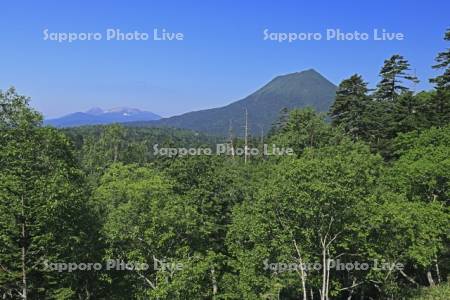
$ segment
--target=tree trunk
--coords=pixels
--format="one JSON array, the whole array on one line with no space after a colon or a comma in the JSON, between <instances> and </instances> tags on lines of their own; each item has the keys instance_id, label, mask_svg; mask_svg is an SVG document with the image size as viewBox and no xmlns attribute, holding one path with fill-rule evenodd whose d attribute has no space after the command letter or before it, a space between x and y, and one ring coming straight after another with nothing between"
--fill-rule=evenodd
<instances>
[{"instance_id":1,"label":"tree trunk","mask_svg":"<svg viewBox=\"0 0 450 300\"><path fill-rule=\"evenodd\" d=\"M246 107L245 112L245 144L244 148L245 150L244 157L244 161L245 165L247 163L247 159L248 143L248 112Z\"/></svg>"},{"instance_id":2,"label":"tree trunk","mask_svg":"<svg viewBox=\"0 0 450 300\"><path fill-rule=\"evenodd\" d=\"M114 163L117 162L118 154L118 145L116 145L118 144L114 145L114 154L113 161Z\"/></svg>"},{"instance_id":3,"label":"tree trunk","mask_svg":"<svg viewBox=\"0 0 450 300\"><path fill-rule=\"evenodd\" d=\"M328 300L329 290L330 273L330 261L329 259L330 255L328 249L327 250L327 257L326 272L327 276L326 277L326 291L325 296L326 294L326 299Z\"/></svg>"},{"instance_id":4,"label":"tree trunk","mask_svg":"<svg viewBox=\"0 0 450 300\"><path fill-rule=\"evenodd\" d=\"M427 279L430 287L434 287L435 285L435 283L433 279L431 271L427 271Z\"/></svg>"},{"instance_id":5,"label":"tree trunk","mask_svg":"<svg viewBox=\"0 0 450 300\"><path fill-rule=\"evenodd\" d=\"M215 271L213 267L211 270L212 286L213 286L212 289L213 296L212 299L216 299L216 296L218 291L217 280L215 275Z\"/></svg>"},{"instance_id":6,"label":"tree trunk","mask_svg":"<svg viewBox=\"0 0 450 300\"><path fill-rule=\"evenodd\" d=\"M231 153L233 160L235 156L235 152L233 142L233 132L232 125L232 121L230 118L229 129L229 141L231 149Z\"/></svg>"},{"instance_id":7,"label":"tree trunk","mask_svg":"<svg viewBox=\"0 0 450 300\"><path fill-rule=\"evenodd\" d=\"M351 300L353 296L354 292L354 287L356 286L356 282L357 283L355 278L353 278L352 283L352 288L349 289L349 294L347 298L347 300Z\"/></svg>"},{"instance_id":8,"label":"tree trunk","mask_svg":"<svg viewBox=\"0 0 450 300\"><path fill-rule=\"evenodd\" d=\"M441 278L439 266L438 261L436 256L435 261L435 265L437 277L438 284L442 283L441 282Z\"/></svg>"},{"instance_id":9,"label":"tree trunk","mask_svg":"<svg viewBox=\"0 0 450 300\"><path fill-rule=\"evenodd\" d=\"M419 285L414 279L406 274L403 270L399 270L400 274L409 281L413 284L417 286L418 287Z\"/></svg>"},{"instance_id":10,"label":"tree trunk","mask_svg":"<svg viewBox=\"0 0 450 300\"><path fill-rule=\"evenodd\" d=\"M304 272L303 267L301 269L302 277L301 275L302 279L302 284L303 296L303 300L307 300L307 295L306 284L306 280Z\"/></svg>"},{"instance_id":11,"label":"tree trunk","mask_svg":"<svg viewBox=\"0 0 450 300\"><path fill-rule=\"evenodd\" d=\"M26 264L26 250L25 246L22 246L22 282L23 286L22 297L24 300L27 300L27 283ZM22 230L24 233L25 228L25 224L22 224Z\"/></svg>"},{"instance_id":12,"label":"tree trunk","mask_svg":"<svg viewBox=\"0 0 450 300\"><path fill-rule=\"evenodd\" d=\"M25 203L23 195L21 199L22 211L22 217L21 232L21 236L22 240L21 247L22 255L21 253L22 275L22 299L26 300L28 299L27 292L28 291L27 284L27 274L26 265L27 243L27 232L25 214Z\"/></svg>"},{"instance_id":13,"label":"tree trunk","mask_svg":"<svg viewBox=\"0 0 450 300\"><path fill-rule=\"evenodd\" d=\"M327 299L326 294L326 279L327 275L326 268L326 249L325 242L323 242L322 257L322 266L323 270L322 275L322 283L321 296L321 300L325 300Z\"/></svg>"},{"instance_id":14,"label":"tree trunk","mask_svg":"<svg viewBox=\"0 0 450 300\"><path fill-rule=\"evenodd\" d=\"M302 288L303 296L303 300L307 300L306 280L306 273L304 269L304 264L300 250L295 239L293 239L293 241L298 257L298 259L300 263L300 273Z\"/></svg>"}]
</instances>

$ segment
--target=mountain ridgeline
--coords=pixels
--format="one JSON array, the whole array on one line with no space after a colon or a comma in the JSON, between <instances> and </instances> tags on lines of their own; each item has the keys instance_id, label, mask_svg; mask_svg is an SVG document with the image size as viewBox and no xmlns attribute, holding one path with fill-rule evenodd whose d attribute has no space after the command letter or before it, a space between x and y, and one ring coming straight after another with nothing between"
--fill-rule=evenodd
<instances>
[{"instance_id":1,"label":"mountain ridgeline","mask_svg":"<svg viewBox=\"0 0 450 300\"><path fill-rule=\"evenodd\" d=\"M63 116L63 117L52 119L46 119L43 124L59 127L73 127L87 125L93 125L134 122L139 121L144 121L157 120L161 118L159 115L154 114L154 113L133 108L123 107L114 108L106 110L96 107L84 112L77 112Z\"/></svg>"},{"instance_id":2,"label":"mountain ridgeline","mask_svg":"<svg viewBox=\"0 0 450 300\"><path fill-rule=\"evenodd\" d=\"M228 135L230 131L230 122L234 135L241 136L244 134L245 119L245 109L247 109L248 115L248 119L249 133L254 136L260 135L262 130L266 133L276 121L279 116L280 111L284 108L290 109L307 107L309 106L320 112L326 112L334 101L336 89L336 86L316 71L312 69L304 71L293 73L276 77L260 89L245 98L222 107L186 113L181 115L148 122L133 123L133 126L164 126L194 130L221 136Z\"/></svg>"}]
</instances>

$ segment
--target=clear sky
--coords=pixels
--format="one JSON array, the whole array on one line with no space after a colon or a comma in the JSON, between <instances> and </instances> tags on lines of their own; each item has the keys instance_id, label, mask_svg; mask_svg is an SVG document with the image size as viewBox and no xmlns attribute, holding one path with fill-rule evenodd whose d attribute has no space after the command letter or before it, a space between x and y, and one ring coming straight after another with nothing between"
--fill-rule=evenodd
<instances>
[{"instance_id":1,"label":"clear sky","mask_svg":"<svg viewBox=\"0 0 450 300\"><path fill-rule=\"evenodd\" d=\"M234 1L230 0L174 1L41 1L2 1L0 5L0 90L14 85L19 92L32 97L32 105L49 118L98 106L104 108L127 106L149 110L164 116L168 116L198 109L216 107L241 99L278 75L314 68L335 84L354 73L360 73L373 87L376 83L378 72L385 58L398 52L408 59L422 81L417 88L429 89L428 78L436 73L431 69L436 53L449 46L442 39L445 29L450 27L450 0L434 1L288 1ZM332 40L281 42L264 40L263 30L271 32L318 32L323 34L330 28L339 28L346 33L355 31L372 33L374 28L403 33L405 37L402 41L337 41ZM99 32L103 34L101 41L77 41L70 43L44 40L44 29L50 32ZM148 41L105 41L107 28L116 28L124 32L137 31L151 33ZM154 28L185 34L183 41L153 41Z\"/></svg>"}]
</instances>

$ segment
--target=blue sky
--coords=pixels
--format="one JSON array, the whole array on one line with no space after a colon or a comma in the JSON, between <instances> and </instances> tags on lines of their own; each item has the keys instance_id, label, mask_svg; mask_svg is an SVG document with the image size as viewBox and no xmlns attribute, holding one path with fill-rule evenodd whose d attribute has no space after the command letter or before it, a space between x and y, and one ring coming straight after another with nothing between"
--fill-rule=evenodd
<instances>
[{"instance_id":1,"label":"blue sky","mask_svg":"<svg viewBox=\"0 0 450 300\"><path fill-rule=\"evenodd\" d=\"M431 69L436 53L448 47L442 39L445 29L450 27L450 1L306 1L222 1L42 1L1 1L0 34L0 90L14 85L19 92L32 97L32 105L49 118L75 111L83 111L95 106L105 108L128 106L149 110L164 116L168 116L198 109L216 107L241 99L278 75L314 68L335 84L355 73L360 73L373 87L378 79L377 74L384 60L394 53L400 53L408 59L422 81L417 88L429 89L428 78L437 74ZM281 43L263 40L264 29L274 32L323 32L329 28L338 28L346 32L371 32L375 28L404 33L404 41L300 41ZM81 41L61 43L44 40L43 29L55 32L104 32L109 28L118 28L123 32L136 31L152 33L154 28L184 33L184 41Z\"/></svg>"}]
</instances>

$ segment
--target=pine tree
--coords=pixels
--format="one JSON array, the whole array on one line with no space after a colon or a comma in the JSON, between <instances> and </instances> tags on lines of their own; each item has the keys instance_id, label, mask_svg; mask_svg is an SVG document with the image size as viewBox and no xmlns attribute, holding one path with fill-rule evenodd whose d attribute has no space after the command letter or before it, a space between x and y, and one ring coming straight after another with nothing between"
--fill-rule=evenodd
<instances>
[{"instance_id":1,"label":"pine tree","mask_svg":"<svg viewBox=\"0 0 450 300\"><path fill-rule=\"evenodd\" d=\"M409 90L409 89L402 84L404 80L410 81L414 83L418 83L418 80L416 76L407 73L410 69L410 65L408 62L403 56L396 54L390 58L385 61L380 73L381 80L378 84L374 95L377 100L381 100L394 101L400 94Z\"/></svg>"},{"instance_id":2,"label":"pine tree","mask_svg":"<svg viewBox=\"0 0 450 300\"><path fill-rule=\"evenodd\" d=\"M432 98L430 104L428 118L431 124L437 126L444 126L450 122L450 47L446 51L438 53L436 60L437 64L432 67L435 69L444 69L443 74L429 80L433 83L435 84L436 93ZM447 29L446 33L443 40L450 41L450 29Z\"/></svg>"},{"instance_id":3,"label":"pine tree","mask_svg":"<svg viewBox=\"0 0 450 300\"><path fill-rule=\"evenodd\" d=\"M442 88L449 88L450 86L450 48L447 48L444 52L440 52L437 56L435 60L436 60L437 64L432 67L435 69L444 69L444 70L443 74L431 79L430 78L430 82L435 83L437 89ZM450 27L446 32L443 40L450 41Z\"/></svg>"},{"instance_id":4,"label":"pine tree","mask_svg":"<svg viewBox=\"0 0 450 300\"><path fill-rule=\"evenodd\" d=\"M281 132L286 125L288 121L289 117L289 110L287 107L283 107L279 112L279 114L278 118L274 124L272 124L272 126L269 131L268 136L272 136L276 134Z\"/></svg>"},{"instance_id":5,"label":"pine tree","mask_svg":"<svg viewBox=\"0 0 450 300\"><path fill-rule=\"evenodd\" d=\"M422 92L415 95L412 92L408 91L399 96L395 103L394 107L393 116L393 126L392 130L394 134L404 133L412 131L416 131L421 129L429 127L429 123L426 117L426 104L423 103L428 100L430 94L426 92Z\"/></svg>"},{"instance_id":6,"label":"pine tree","mask_svg":"<svg viewBox=\"0 0 450 300\"><path fill-rule=\"evenodd\" d=\"M280 117L277 123L277 124L279 128L283 128L287 123L289 118L289 109L286 107L285 107L280 110Z\"/></svg>"},{"instance_id":7,"label":"pine tree","mask_svg":"<svg viewBox=\"0 0 450 300\"><path fill-rule=\"evenodd\" d=\"M349 78L342 81L337 89L335 102L330 109L329 114L332 120L332 124L335 126L342 126L345 132L349 133L354 138L361 137L364 133L366 125L365 119L370 102L370 99L367 94L368 91L367 84L360 75L354 74Z\"/></svg>"}]
</instances>

